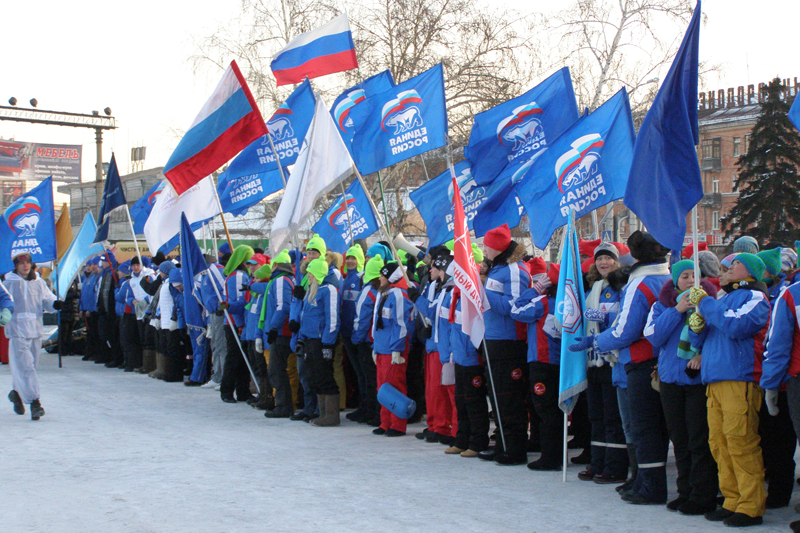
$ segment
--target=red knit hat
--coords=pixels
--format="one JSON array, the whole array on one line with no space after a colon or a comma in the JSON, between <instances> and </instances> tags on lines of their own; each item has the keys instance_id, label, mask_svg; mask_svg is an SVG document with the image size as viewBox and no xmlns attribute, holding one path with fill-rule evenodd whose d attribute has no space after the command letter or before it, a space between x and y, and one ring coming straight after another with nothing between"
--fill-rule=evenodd
<instances>
[{"instance_id":1,"label":"red knit hat","mask_svg":"<svg viewBox=\"0 0 800 533\"><path fill-rule=\"evenodd\" d=\"M559 281L560 270L560 266L554 263L550 263L548 271L547 270L547 275L553 285L557 285Z\"/></svg>"},{"instance_id":2,"label":"red knit hat","mask_svg":"<svg viewBox=\"0 0 800 533\"><path fill-rule=\"evenodd\" d=\"M511 242L511 236L508 224L503 224L503 225L488 231L484 237L484 246L488 247L494 250L501 252L505 251L509 246Z\"/></svg>"},{"instance_id":3,"label":"red knit hat","mask_svg":"<svg viewBox=\"0 0 800 533\"><path fill-rule=\"evenodd\" d=\"M547 265L543 257L536 257L527 262L529 271L531 276L538 274L547 273Z\"/></svg>"},{"instance_id":4,"label":"red knit hat","mask_svg":"<svg viewBox=\"0 0 800 533\"><path fill-rule=\"evenodd\" d=\"M630 255L630 249L625 245L621 243L617 242L613 242L610 244L612 244L617 248L620 257Z\"/></svg>"},{"instance_id":5,"label":"red knit hat","mask_svg":"<svg viewBox=\"0 0 800 533\"><path fill-rule=\"evenodd\" d=\"M691 244L684 248L681 255L682 259L691 259L693 255L693 245ZM698 242L698 252L703 251L708 251L708 246L707 242Z\"/></svg>"},{"instance_id":6,"label":"red knit hat","mask_svg":"<svg viewBox=\"0 0 800 533\"><path fill-rule=\"evenodd\" d=\"M594 263L594 257L592 256L584 261L581 265L581 271L584 273L588 273L591 267Z\"/></svg>"},{"instance_id":7,"label":"red knit hat","mask_svg":"<svg viewBox=\"0 0 800 533\"><path fill-rule=\"evenodd\" d=\"M601 244L602 240L600 239L588 241L579 238L579 254L588 256L594 258L594 251L597 246Z\"/></svg>"}]
</instances>

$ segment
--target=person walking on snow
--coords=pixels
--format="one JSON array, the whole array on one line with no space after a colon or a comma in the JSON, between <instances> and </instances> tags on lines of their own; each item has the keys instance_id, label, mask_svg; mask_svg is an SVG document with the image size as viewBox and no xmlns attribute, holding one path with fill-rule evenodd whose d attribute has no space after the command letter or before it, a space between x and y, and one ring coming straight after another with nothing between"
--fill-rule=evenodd
<instances>
[{"instance_id":1,"label":"person walking on snow","mask_svg":"<svg viewBox=\"0 0 800 533\"><path fill-rule=\"evenodd\" d=\"M0 292L0 325L5 326L5 332L9 340L9 360L12 376L13 389L9 394L9 399L14 405L14 412L22 416L25 412L24 404L30 404L32 420L38 420L46 413L41 405L39 385L36 369L41 348L41 338L43 334L43 311L54 312L61 308L61 303L48 288L44 280L33 271L31 255L27 253L21 253L13 256L14 270L8 274Z\"/></svg>"}]
</instances>

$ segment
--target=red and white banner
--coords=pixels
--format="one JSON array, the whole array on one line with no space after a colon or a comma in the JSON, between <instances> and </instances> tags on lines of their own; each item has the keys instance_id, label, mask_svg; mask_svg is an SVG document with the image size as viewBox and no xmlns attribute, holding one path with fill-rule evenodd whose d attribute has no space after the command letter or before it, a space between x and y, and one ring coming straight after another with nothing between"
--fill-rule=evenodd
<instances>
[{"instance_id":1,"label":"red and white banner","mask_svg":"<svg viewBox=\"0 0 800 533\"><path fill-rule=\"evenodd\" d=\"M459 289L462 301L461 311L462 317L462 331L469 336L474 346L478 348L484 337L485 327L483 314L489 307L483 285L480 280L479 271L474 259L469 231L458 184L454 175L453 177L454 227L454 260L451 264L453 280L457 289Z\"/></svg>"}]
</instances>

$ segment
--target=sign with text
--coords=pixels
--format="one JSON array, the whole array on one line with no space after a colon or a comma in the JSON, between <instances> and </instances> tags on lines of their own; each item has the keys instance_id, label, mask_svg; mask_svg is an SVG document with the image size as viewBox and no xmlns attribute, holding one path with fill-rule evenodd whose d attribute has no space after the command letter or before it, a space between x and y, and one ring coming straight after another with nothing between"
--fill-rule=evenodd
<instances>
[{"instance_id":1,"label":"sign with text","mask_svg":"<svg viewBox=\"0 0 800 533\"><path fill-rule=\"evenodd\" d=\"M72 182L79 182L81 178L81 165L82 145L47 144L4 140L0 140L0 178L6 178L35 181L41 181L52 175L53 181Z\"/></svg>"}]
</instances>

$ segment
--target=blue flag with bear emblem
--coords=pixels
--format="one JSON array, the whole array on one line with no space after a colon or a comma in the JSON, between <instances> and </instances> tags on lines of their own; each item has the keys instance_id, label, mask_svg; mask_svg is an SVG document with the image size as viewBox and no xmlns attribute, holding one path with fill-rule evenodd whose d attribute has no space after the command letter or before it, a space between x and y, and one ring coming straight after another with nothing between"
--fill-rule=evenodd
<instances>
[{"instance_id":1,"label":"blue flag with bear emblem","mask_svg":"<svg viewBox=\"0 0 800 533\"><path fill-rule=\"evenodd\" d=\"M396 85L391 73L388 69L366 79L343 92L332 104L331 113L335 123L349 152L353 157L352 142L355 130L353 120L350 114L354 108L369 97L385 92Z\"/></svg>"},{"instance_id":2,"label":"blue flag with bear emblem","mask_svg":"<svg viewBox=\"0 0 800 533\"><path fill-rule=\"evenodd\" d=\"M555 230L568 222L570 209L574 210L576 219L623 196L627 182L632 158L635 137L627 91L623 88L592 113L583 117L558 138L551 142L547 149L533 160L525 175L515 185L516 192L528 213L536 213L536 221L531 223L530 228L536 246L542 249L546 246Z\"/></svg>"},{"instance_id":3,"label":"blue flag with bear emblem","mask_svg":"<svg viewBox=\"0 0 800 533\"><path fill-rule=\"evenodd\" d=\"M328 249L344 254L353 245L353 239L364 239L377 231L379 226L362 186L358 180L354 180L345 192L344 196L339 196L313 227L312 231L320 236L325 242Z\"/></svg>"},{"instance_id":4,"label":"blue flag with bear emblem","mask_svg":"<svg viewBox=\"0 0 800 533\"><path fill-rule=\"evenodd\" d=\"M33 189L17 198L5 211L0 222L0 273L5 273L14 269L12 258L20 253L30 253L34 263L42 263L56 259L57 253L54 207L52 184L52 177L48 177Z\"/></svg>"},{"instance_id":5,"label":"blue flag with bear emblem","mask_svg":"<svg viewBox=\"0 0 800 533\"><path fill-rule=\"evenodd\" d=\"M407 159L445 145L447 138L447 118L442 63L382 93L368 97L350 111L355 131L351 151L358 170L364 175L373 173Z\"/></svg>"}]
</instances>

